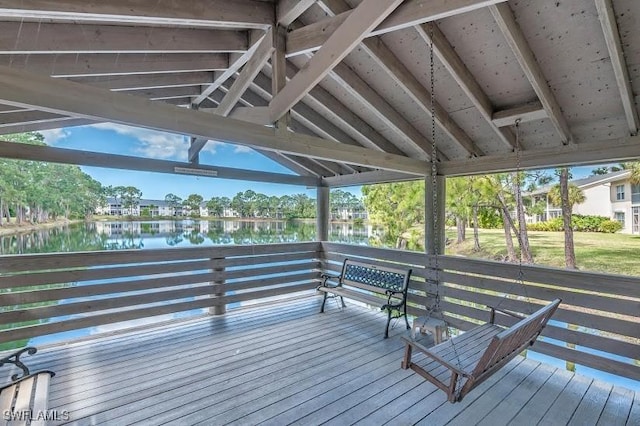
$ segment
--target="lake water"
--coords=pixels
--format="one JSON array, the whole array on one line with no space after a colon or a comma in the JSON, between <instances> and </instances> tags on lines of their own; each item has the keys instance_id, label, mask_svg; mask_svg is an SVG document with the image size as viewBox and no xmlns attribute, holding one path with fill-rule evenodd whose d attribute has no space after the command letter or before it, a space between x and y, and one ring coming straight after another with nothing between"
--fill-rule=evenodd
<instances>
[{"instance_id":1,"label":"lake water","mask_svg":"<svg viewBox=\"0 0 640 426\"><path fill-rule=\"evenodd\" d=\"M0 236L0 254L48 253L61 252L136 249L153 249L175 247L209 246L235 244L261 244L314 241L316 233L315 222L303 221L286 221L192 220L163 221L104 221L74 224L59 228L43 229L37 231L4 236ZM361 245L369 245L371 239L381 237L381 231L370 226L357 226L352 223L332 223L330 227L330 241Z\"/></svg>"},{"instance_id":2,"label":"lake water","mask_svg":"<svg viewBox=\"0 0 640 426\"><path fill-rule=\"evenodd\" d=\"M68 226L0 237L0 254L43 253L104 250L149 249L237 244L262 244L311 241L315 240L315 222L296 221L288 222L277 221L199 220L183 220L179 221L158 221L130 222L108 221L74 224ZM127 327L142 325L204 313L204 310L177 313L163 316L94 327L30 339L28 343L37 346L80 337L108 332ZM380 241L383 232L372 227L356 226L351 223L332 223L330 229L330 241L360 245L369 245L373 241ZM576 364L576 372L640 391L640 382L609 374ZM528 358L542 361L560 368L565 368L566 362L528 350ZM588 348L579 347L586 352L596 353ZM620 357L615 359L625 362L631 361ZM72 317L61 317L57 320L68 319ZM68 301L62 300L57 303L64 304Z\"/></svg>"}]
</instances>

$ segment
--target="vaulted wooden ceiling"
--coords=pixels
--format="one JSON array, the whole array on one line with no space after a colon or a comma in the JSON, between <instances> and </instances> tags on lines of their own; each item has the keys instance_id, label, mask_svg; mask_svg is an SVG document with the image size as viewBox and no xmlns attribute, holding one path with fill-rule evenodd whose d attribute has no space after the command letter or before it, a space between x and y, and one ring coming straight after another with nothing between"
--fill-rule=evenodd
<instances>
[{"instance_id":1,"label":"vaulted wooden ceiling","mask_svg":"<svg viewBox=\"0 0 640 426\"><path fill-rule=\"evenodd\" d=\"M247 0L0 0L0 134L39 130L110 121L192 135L189 159L196 164L201 147L213 139L248 145L306 178L298 182L340 185L392 180L429 174L435 134L439 173L449 175L513 169L518 161L525 167L612 161L640 157L638 106L640 97L640 6L639 0L291 0L265 1ZM19 151L0 143L0 156L47 159L67 157L79 162L113 164L118 158L93 159L54 151Z\"/></svg>"}]
</instances>

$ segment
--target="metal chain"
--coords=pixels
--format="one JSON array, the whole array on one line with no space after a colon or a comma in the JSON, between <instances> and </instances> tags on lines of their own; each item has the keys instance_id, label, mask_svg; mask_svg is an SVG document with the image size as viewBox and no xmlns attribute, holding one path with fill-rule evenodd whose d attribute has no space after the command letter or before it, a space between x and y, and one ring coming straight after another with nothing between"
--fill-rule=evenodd
<instances>
[{"instance_id":1,"label":"metal chain","mask_svg":"<svg viewBox=\"0 0 640 426\"><path fill-rule=\"evenodd\" d=\"M432 203L433 225L433 232L434 264L435 270L436 292L435 305L430 309L433 311L438 311L440 307L440 297L439 284L440 280L439 273L439 263L438 259L439 241L437 202L437 154L436 135L435 112L435 83L434 72L435 68L434 57L433 34L434 32L433 27L434 23L429 23L430 33L429 37L430 41L430 84L431 102L430 106L431 114L431 136L432 140L431 153Z\"/></svg>"}]
</instances>

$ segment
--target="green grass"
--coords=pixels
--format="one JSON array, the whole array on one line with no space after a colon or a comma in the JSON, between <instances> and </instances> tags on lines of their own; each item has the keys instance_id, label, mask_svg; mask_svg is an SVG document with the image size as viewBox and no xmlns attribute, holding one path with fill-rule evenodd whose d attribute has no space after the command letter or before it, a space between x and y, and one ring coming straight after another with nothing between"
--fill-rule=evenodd
<instances>
[{"instance_id":1,"label":"green grass","mask_svg":"<svg viewBox=\"0 0 640 426\"><path fill-rule=\"evenodd\" d=\"M580 270L640 276L640 262L638 262L637 254L640 247L640 236L625 234L610 234L575 232L574 241L577 263ZM447 230L447 237L454 242L448 245L445 253L462 255L472 257L498 260L506 256L506 249L503 230L497 230L481 229L479 234L481 249L478 253L473 251L473 231L468 228L466 241L459 245L455 244L456 236L455 229ZM564 234L560 232L535 232L529 231L529 240L536 264L559 267L564 267ZM517 250L517 241L514 237L514 244Z\"/></svg>"}]
</instances>

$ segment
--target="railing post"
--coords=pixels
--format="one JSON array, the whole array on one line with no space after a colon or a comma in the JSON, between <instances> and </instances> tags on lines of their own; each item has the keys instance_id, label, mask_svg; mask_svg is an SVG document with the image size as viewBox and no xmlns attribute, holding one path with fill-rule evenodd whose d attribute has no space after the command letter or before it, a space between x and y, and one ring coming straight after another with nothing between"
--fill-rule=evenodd
<instances>
[{"instance_id":1,"label":"railing post","mask_svg":"<svg viewBox=\"0 0 640 426\"><path fill-rule=\"evenodd\" d=\"M329 187L317 187L317 202L316 206L317 210L316 219L317 227L316 241L328 241L329 233L329 227L330 205L329 201L330 189Z\"/></svg>"},{"instance_id":2,"label":"railing post","mask_svg":"<svg viewBox=\"0 0 640 426\"><path fill-rule=\"evenodd\" d=\"M214 291L211 296L211 298L216 299L221 298L225 295L225 291L222 289L225 283L224 273L225 269L224 264L224 257L220 258L211 258L212 265L213 279L211 283L214 287ZM223 315L226 311L226 304L214 300L212 305L209 309L209 315Z\"/></svg>"}]
</instances>

